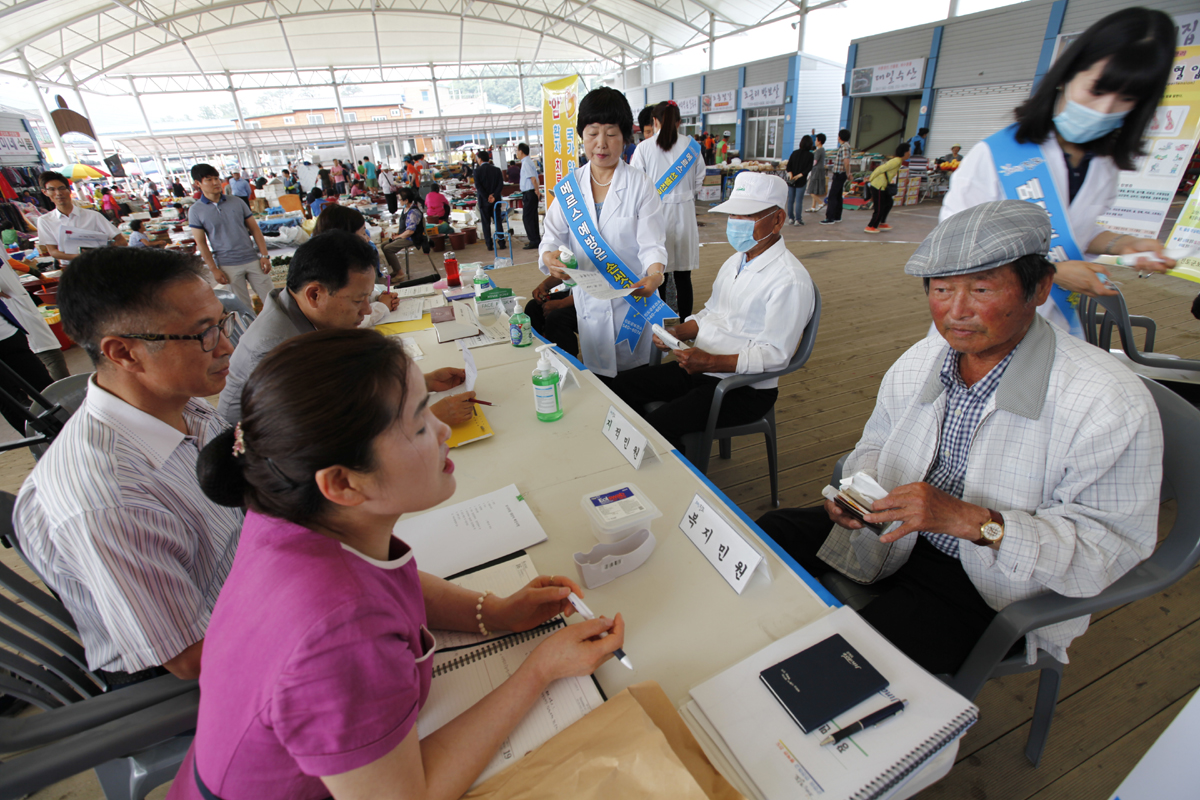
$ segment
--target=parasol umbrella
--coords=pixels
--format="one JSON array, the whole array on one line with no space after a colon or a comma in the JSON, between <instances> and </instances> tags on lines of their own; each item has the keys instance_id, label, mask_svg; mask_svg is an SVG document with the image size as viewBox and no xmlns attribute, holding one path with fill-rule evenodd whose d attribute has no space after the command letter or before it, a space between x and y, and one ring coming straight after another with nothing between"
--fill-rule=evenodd
<instances>
[{"instance_id":1,"label":"parasol umbrella","mask_svg":"<svg viewBox=\"0 0 1200 800\"><path fill-rule=\"evenodd\" d=\"M109 174L91 166L80 163L76 163L67 166L61 171L68 179L74 181L85 179L111 178Z\"/></svg>"}]
</instances>

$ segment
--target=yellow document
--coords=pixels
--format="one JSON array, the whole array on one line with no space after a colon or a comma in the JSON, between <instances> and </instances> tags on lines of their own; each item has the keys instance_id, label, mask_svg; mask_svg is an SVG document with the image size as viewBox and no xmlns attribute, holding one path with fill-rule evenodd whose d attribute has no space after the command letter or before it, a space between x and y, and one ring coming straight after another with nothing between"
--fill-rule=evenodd
<instances>
[{"instance_id":1,"label":"yellow document","mask_svg":"<svg viewBox=\"0 0 1200 800\"><path fill-rule=\"evenodd\" d=\"M494 433L479 404L473 404L473 417L466 422L451 427L451 435L447 442L450 448L454 448L475 441L493 436Z\"/></svg>"}]
</instances>

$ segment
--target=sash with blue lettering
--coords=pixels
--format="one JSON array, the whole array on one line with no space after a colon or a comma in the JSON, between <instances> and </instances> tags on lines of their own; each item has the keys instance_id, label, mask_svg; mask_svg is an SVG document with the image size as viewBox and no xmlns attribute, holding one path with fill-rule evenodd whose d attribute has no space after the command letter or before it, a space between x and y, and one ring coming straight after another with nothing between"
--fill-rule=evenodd
<instances>
[{"instance_id":1,"label":"sash with blue lettering","mask_svg":"<svg viewBox=\"0 0 1200 800\"><path fill-rule=\"evenodd\" d=\"M554 187L554 193L563 206L563 213L577 241L584 246L588 259L615 289L625 289L637 282L636 276L622 262L605 240L591 217L586 199L575 177L575 172L571 171ZM617 332L616 343L625 342L632 353L646 328L653 324L661 324L664 319L675 316L674 312L660 300L655 292L648 297L624 296L630 308Z\"/></svg>"},{"instance_id":2,"label":"sash with blue lettering","mask_svg":"<svg viewBox=\"0 0 1200 800\"><path fill-rule=\"evenodd\" d=\"M657 193L661 197L669 193L681 182L683 177L698 163L701 157L701 151L699 145L694 139L691 144L676 161L658 180L655 185Z\"/></svg>"},{"instance_id":3,"label":"sash with blue lettering","mask_svg":"<svg viewBox=\"0 0 1200 800\"><path fill-rule=\"evenodd\" d=\"M1014 137L1018 125L1014 124L986 138L992 155L1006 198L1036 203L1049 213L1052 229L1049 256L1049 261L1084 260L1080 249L1073 237L1069 219L1039 145L1032 143L1018 143ZM1071 335L1084 339L1082 327L1077 309L1080 298L1079 293L1071 293L1056 284L1052 286L1050 297L1068 320Z\"/></svg>"}]
</instances>

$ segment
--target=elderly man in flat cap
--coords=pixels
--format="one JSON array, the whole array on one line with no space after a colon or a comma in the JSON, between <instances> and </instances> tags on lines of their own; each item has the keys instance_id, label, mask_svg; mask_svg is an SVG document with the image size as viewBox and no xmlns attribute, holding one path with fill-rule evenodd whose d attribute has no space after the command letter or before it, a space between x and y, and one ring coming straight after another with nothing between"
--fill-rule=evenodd
<instances>
[{"instance_id":1,"label":"elderly man in flat cap","mask_svg":"<svg viewBox=\"0 0 1200 800\"><path fill-rule=\"evenodd\" d=\"M861 439L845 463L844 477L863 470L889 492L863 519L885 531L881 536L828 500L823 507L772 511L758 524L815 576L834 570L883 592L861 611L864 618L914 660L933 673L955 673L996 613L1010 603L1051 590L1069 596L1094 596L1152 553L1155 544L1163 452L1160 420L1150 394L1134 374L1102 350L1071 337L1035 314L1049 294L1055 267L1045 259L1051 232L1047 213L1031 203L1009 200L981 204L947 219L918 247L905 272L924 279L931 315L939 333L915 344L888 370ZM1037 629L1026 637L1026 656L1033 664L1039 647L1065 663L1067 645L1087 628L1087 616Z\"/></svg>"}]
</instances>

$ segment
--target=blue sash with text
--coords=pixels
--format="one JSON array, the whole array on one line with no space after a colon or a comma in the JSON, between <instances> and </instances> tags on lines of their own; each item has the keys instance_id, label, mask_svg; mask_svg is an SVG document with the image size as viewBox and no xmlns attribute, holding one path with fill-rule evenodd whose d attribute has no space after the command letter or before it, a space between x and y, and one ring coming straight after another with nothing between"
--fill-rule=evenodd
<instances>
[{"instance_id":1,"label":"blue sash with text","mask_svg":"<svg viewBox=\"0 0 1200 800\"><path fill-rule=\"evenodd\" d=\"M575 177L575 171L570 171L553 190L563 207L563 213L578 242L584 246L588 259L615 289L625 289L637 282L636 278L614 253L591 218L587 201ZM632 353L646 328L653 324L658 324L675 313L655 293L647 297L624 296L631 313L627 313L617 334L616 343L626 342Z\"/></svg>"},{"instance_id":2,"label":"blue sash with text","mask_svg":"<svg viewBox=\"0 0 1200 800\"><path fill-rule=\"evenodd\" d=\"M659 178L655 185L655 189L660 197L668 194L699 161L701 157L701 152L699 144L693 140L691 144L669 169Z\"/></svg>"},{"instance_id":3,"label":"blue sash with text","mask_svg":"<svg viewBox=\"0 0 1200 800\"><path fill-rule=\"evenodd\" d=\"M1018 125L1014 124L986 138L1001 182L1007 198L1035 203L1046 210L1051 218L1052 234L1048 258L1052 262L1071 260L1083 260L1082 252L1073 237L1065 208L1038 144L1017 142L1014 136ZM1052 286L1050 298L1060 309L1069 323L1071 335L1080 338L1084 336L1077 308L1080 298L1079 293L1071 293L1056 284Z\"/></svg>"}]
</instances>

